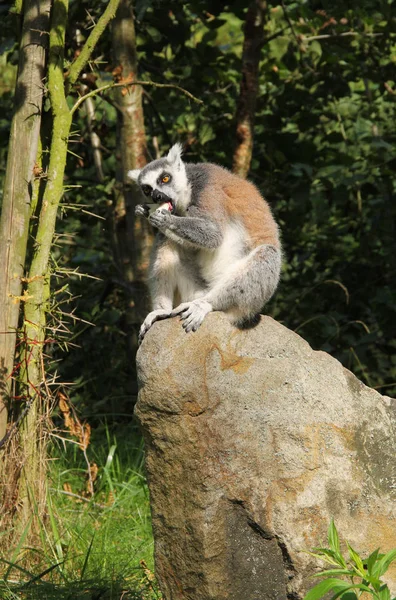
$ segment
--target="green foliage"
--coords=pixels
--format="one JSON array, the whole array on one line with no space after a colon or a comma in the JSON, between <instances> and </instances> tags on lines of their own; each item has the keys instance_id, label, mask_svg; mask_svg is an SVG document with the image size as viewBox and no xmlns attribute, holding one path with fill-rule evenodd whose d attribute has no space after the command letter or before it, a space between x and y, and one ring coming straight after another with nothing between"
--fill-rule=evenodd
<instances>
[{"instance_id":1,"label":"green foliage","mask_svg":"<svg viewBox=\"0 0 396 600\"><path fill-rule=\"evenodd\" d=\"M375 20L364 2L360 10L347 11L339 2L324 14L312 11L308 4L294 3L287 10L296 34L302 37L329 36L315 41L316 53L314 58L310 41L299 43L287 34L277 39L267 48L258 118L260 131L256 137L255 164L260 170L260 180L281 222L286 256L283 283L278 294L274 314L309 340L313 346L330 352L370 385L381 386L394 383L394 312L396 273L393 225L395 218L393 197L395 192L395 137L390 115L394 109L395 97L384 87L393 65L394 21L389 18L386 3L374 2L377 11ZM354 36L338 37L351 30ZM280 26L283 18L281 11L277 18ZM324 27L331 16L334 22Z\"/></svg>"},{"instance_id":2,"label":"green foliage","mask_svg":"<svg viewBox=\"0 0 396 600\"><path fill-rule=\"evenodd\" d=\"M377 600L391 600L389 588L380 578L385 574L391 564L396 558L396 548L382 555L377 548L367 559L362 559L358 553L346 542L349 557L345 559L341 551L339 536L333 519L328 530L328 548L315 548L310 554L315 557L330 564L333 568L318 572L315 577L326 578L313 587L305 596L303 600L319 600L327 594L331 594L331 600L341 599L346 600L358 600L364 593Z\"/></svg>"},{"instance_id":3,"label":"green foliage","mask_svg":"<svg viewBox=\"0 0 396 600\"><path fill-rule=\"evenodd\" d=\"M117 430L117 437L107 428L96 428L88 452L90 460L98 466L94 496L87 494L87 466L82 451L75 443L55 444L52 451L48 514L48 520L42 524L39 534L41 541L37 549L26 547L23 535L14 549L9 549L8 555L0 558L0 597L9 600L36 599L34 598L81 600L98 598L117 600L121 597L132 600L152 600L160 598L153 576L152 539L147 490L142 471L142 448L134 427L128 426Z\"/></svg>"}]
</instances>

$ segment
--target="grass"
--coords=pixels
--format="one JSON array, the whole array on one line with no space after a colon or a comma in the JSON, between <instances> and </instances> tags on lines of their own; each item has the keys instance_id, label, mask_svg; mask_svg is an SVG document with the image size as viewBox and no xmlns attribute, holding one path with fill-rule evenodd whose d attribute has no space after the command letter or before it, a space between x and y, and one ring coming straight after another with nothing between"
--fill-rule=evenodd
<instances>
[{"instance_id":1,"label":"grass","mask_svg":"<svg viewBox=\"0 0 396 600\"><path fill-rule=\"evenodd\" d=\"M153 547L147 487L142 472L143 452L141 442L133 426L129 425L117 428L117 435L112 434L107 427L95 430L86 452L90 465L95 491L93 497L87 497L88 482L87 463L80 446L69 442L54 444L52 448L48 497L48 516L41 524L36 548L25 547L23 534L16 546L0 559L0 600L56 600L152 600L160 598L153 576Z\"/></svg>"}]
</instances>

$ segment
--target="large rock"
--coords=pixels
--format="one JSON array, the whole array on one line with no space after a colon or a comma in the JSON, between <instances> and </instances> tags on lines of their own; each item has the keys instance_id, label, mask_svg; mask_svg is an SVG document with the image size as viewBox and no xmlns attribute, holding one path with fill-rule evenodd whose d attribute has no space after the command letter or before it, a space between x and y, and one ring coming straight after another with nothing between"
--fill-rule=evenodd
<instances>
[{"instance_id":1,"label":"large rock","mask_svg":"<svg viewBox=\"0 0 396 600\"><path fill-rule=\"evenodd\" d=\"M303 339L268 317L263 317L256 328L246 331L236 330L222 313L209 314L197 333L185 334L178 320L174 319L155 324L146 337L138 353L139 399L136 410L146 441L146 464L150 490L155 546L156 573L166 600L293 600L301 598L313 582L310 576L316 567L305 551L326 541L326 531L332 516L341 534L365 555L379 546L384 552L396 546L396 513L395 406L392 400L365 386L336 360L325 353L313 351ZM388 582L396 593L396 569L389 572Z\"/></svg>"}]
</instances>

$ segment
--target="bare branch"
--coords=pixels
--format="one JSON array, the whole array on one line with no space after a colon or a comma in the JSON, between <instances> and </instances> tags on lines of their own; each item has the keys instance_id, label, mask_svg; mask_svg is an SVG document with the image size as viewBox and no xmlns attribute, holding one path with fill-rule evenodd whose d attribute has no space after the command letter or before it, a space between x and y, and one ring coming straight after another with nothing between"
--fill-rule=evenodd
<instances>
[{"instance_id":1,"label":"bare branch","mask_svg":"<svg viewBox=\"0 0 396 600\"><path fill-rule=\"evenodd\" d=\"M390 94L395 95L396 95L396 91L393 89L392 88L387 82L384 82L384 86L385 88Z\"/></svg>"},{"instance_id":2,"label":"bare branch","mask_svg":"<svg viewBox=\"0 0 396 600\"><path fill-rule=\"evenodd\" d=\"M358 32L351 31L347 32L331 34L323 34L315 36L306 37L301 35L300 42L307 42L324 39L343 37L353 36L372 37L378 37L384 35L381 33L372 33Z\"/></svg>"},{"instance_id":3,"label":"bare branch","mask_svg":"<svg viewBox=\"0 0 396 600\"><path fill-rule=\"evenodd\" d=\"M133 80L126 80L122 82L112 82L111 84L107 84L90 92L79 98L71 109L70 113L73 115L74 113L84 101L88 98L95 96L100 93L107 90L118 87L126 87L134 85L148 86L162 88L175 89L179 91L195 102L199 104L203 104L203 101L197 98L189 92L183 88L174 84L164 84L151 81Z\"/></svg>"}]
</instances>

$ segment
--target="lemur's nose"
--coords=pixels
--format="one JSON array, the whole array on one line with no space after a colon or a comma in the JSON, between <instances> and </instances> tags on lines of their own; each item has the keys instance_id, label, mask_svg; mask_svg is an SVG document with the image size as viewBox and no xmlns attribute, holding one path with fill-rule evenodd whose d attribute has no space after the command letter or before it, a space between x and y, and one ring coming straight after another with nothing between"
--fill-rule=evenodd
<instances>
[{"instance_id":1,"label":"lemur's nose","mask_svg":"<svg viewBox=\"0 0 396 600\"><path fill-rule=\"evenodd\" d=\"M155 202L162 202L166 201L167 197L166 195L159 191L160 190L155 189L152 194L152 198L154 201Z\"/></svg>"}]
</instances>

